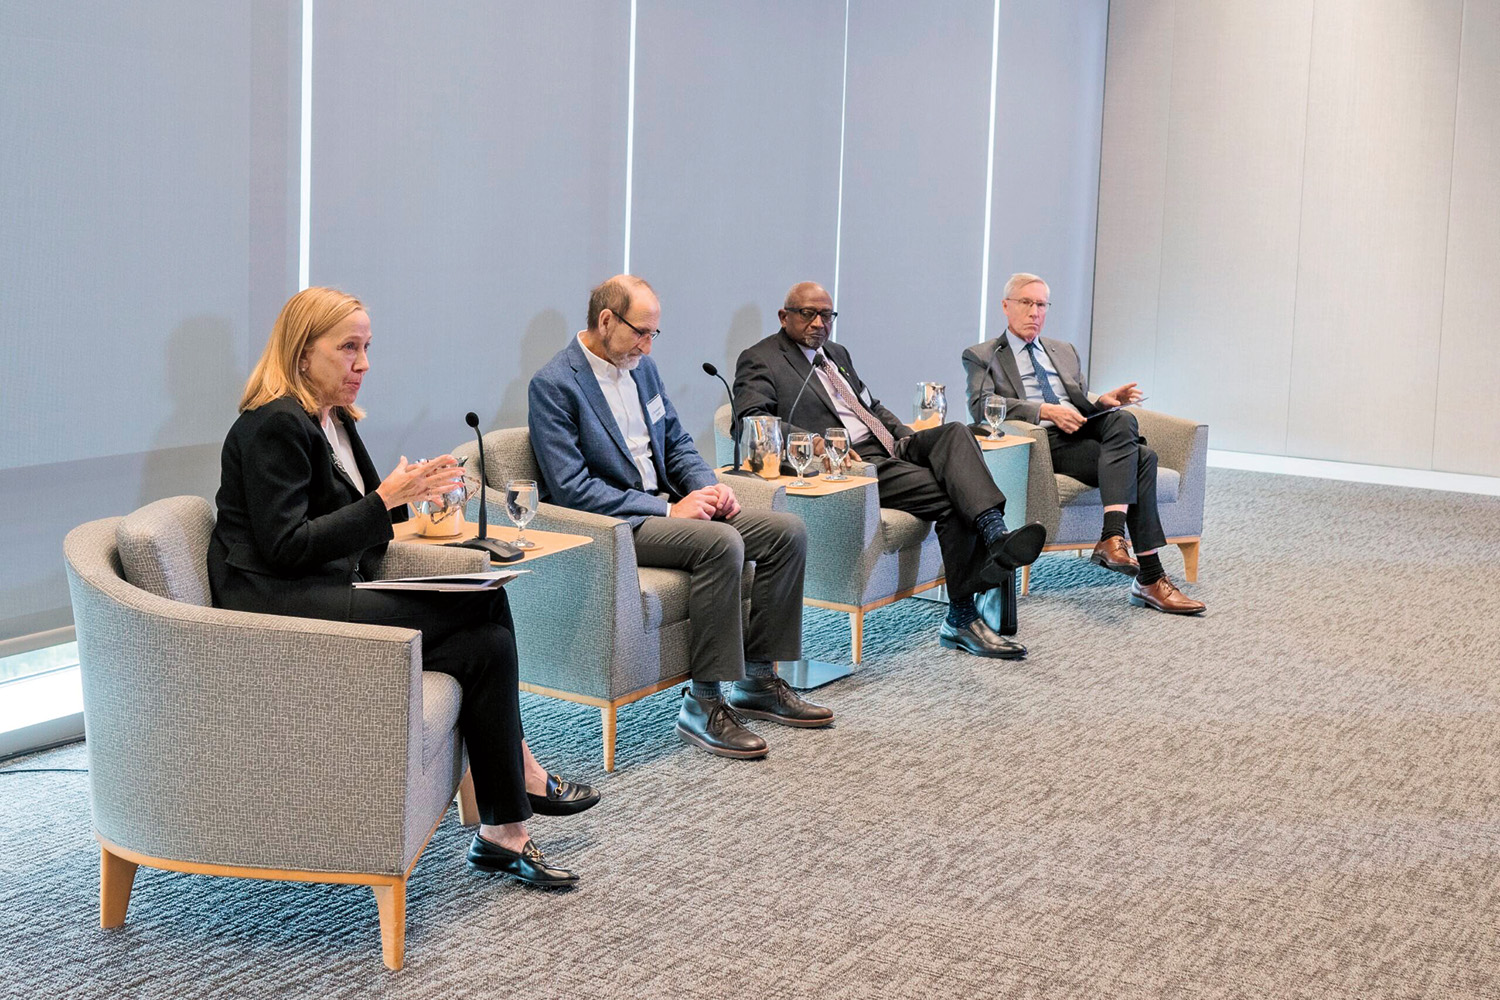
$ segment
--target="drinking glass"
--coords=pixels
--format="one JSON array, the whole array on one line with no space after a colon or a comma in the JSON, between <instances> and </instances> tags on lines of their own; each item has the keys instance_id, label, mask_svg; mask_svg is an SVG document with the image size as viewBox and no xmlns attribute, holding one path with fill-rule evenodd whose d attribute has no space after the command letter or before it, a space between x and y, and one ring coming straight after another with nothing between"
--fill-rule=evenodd
<instances>
[{"instance_id":1,"label":"drinking glass","mask_svg":"<svg viewBox=\"0 0 1500 1000\"><path fill-rule=\"evenodd\" d=\"M826 428L824 432L825 449L828 455L832 472L824 478L832 483L846 481L850 478L844 473L844 462L849 449L848 431L844 426Z\"/></svg>"},{"instance_id":2,"label":"drinking glass","mask_svg":"<svg viewBox=\"0 0 1500 1000\"><path fill-rule=\"evenodd\" d=\"M787 486L792 487L804 487L812 485L804 477L806 469L814 457L814 448L811 434L805 432L794 432L787 437L787 458L796 470L797 478Z\"/></svg>"},{"instance_id":3,"label":"drinking glass","mask_svg":"<svg viewBox=\"0 0 1500 1000\"><path fill-rule=\"evenodd\" d=\"M539 497L537 483L529 480L511 480L506 483L506 512L508 517L518 528L517 537L512 544L518 549L531 549L537 547L537 543L524 539L524 528L532 519L537 511Z\"/></svg>"},{"instance_id":4,"label":"drinking glass","mask_svg":"<svg viewBox=\"0 0 1500 1000\"><path fill-rule=\"evenodd\" d=\"M984 396L983 409L984 420L991 430L987 440L998 440L1000 436L998 432L1000 425L1005 420L1006 410L1005 398L993 392Z\"/></svg>"}]
</instances>

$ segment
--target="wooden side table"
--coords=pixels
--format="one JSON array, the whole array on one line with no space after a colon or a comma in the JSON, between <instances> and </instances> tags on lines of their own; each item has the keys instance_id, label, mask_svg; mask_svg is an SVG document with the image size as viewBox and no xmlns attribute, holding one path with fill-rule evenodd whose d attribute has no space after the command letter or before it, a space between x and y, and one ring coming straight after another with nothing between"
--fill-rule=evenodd
<instances>
[{"instance_id":1,"label":"wooden side table","mask_svg":"<svg viewBox=\"0 0 1500 1000\"><path fill-rule=\"evenodd\" d=\"M526 538L538 544L536 548L524 550L522 559L506 563L493 562L495 566L515 567L555 553L589 544L593 541L589 536L536 530L526 531ZM427 537L417 534L417 525L413 520L394 525L394 540L439 545L458 540L469 540L477 537L477 525L466 522L462 523L459 535L447 537ZM493 525L488 528L488 537L514 543L518 533L514 527Z\"/></svg>"}]
</instances>

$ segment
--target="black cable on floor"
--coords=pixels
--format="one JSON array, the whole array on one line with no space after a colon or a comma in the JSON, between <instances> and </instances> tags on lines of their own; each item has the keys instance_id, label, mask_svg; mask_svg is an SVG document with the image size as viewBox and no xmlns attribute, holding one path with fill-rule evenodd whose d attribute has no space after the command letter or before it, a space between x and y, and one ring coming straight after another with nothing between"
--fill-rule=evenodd
<instances>
[{"instance_id":1,"label":"black cable on floor","mask_svg":"<svg viewBox=\"0 0 1500 1000\"><path fill-rule=\"evenodd\" d=\"M15 768L11 769L0 769L0 774L37 773L88 773L88 768Z\"/></svg>"}]
</instances>

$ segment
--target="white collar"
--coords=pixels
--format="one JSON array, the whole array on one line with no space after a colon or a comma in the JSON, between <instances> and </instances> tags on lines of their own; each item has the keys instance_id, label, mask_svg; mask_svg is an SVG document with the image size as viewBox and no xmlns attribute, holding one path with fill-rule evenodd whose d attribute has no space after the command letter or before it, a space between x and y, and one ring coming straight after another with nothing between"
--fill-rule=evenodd
<instances>
[{"instance_id":1,"label":"white collar","mask_svg":"<svg viewBox=\"0 0 1500 1000\"><path fill-rule=\"evenodd\" d=\"M581 330L577 335L577 339L591 368L599 379L607 379L612 382L617 382L626 377L629 373L596 354L588 348L583 339L583 333Z\"/></svg>"}]
</instances>

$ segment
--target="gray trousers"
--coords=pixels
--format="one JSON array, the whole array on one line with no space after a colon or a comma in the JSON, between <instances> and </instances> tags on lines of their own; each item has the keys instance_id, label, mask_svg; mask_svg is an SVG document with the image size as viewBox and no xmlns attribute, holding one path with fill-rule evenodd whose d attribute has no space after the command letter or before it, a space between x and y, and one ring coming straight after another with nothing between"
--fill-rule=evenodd
<instances>
[{"instance_id":1,"label":"gray trousers","mask_svg":"<svg viewBox=\"0 0 1500 1000\"><path fill-rule=\"evenodd\" d=\"M723 522L650 516L634 531L637 565L685 570L691 574L688 611L691 623L691 676L697 681L732 681L744 678L744 660L773 661L801 658L802 595L807 546L806 528L801 519L790 513L743 509ZM742 576L747 560L755 563L747 634L742 630Z\"/></svg>"}]
</instances>

